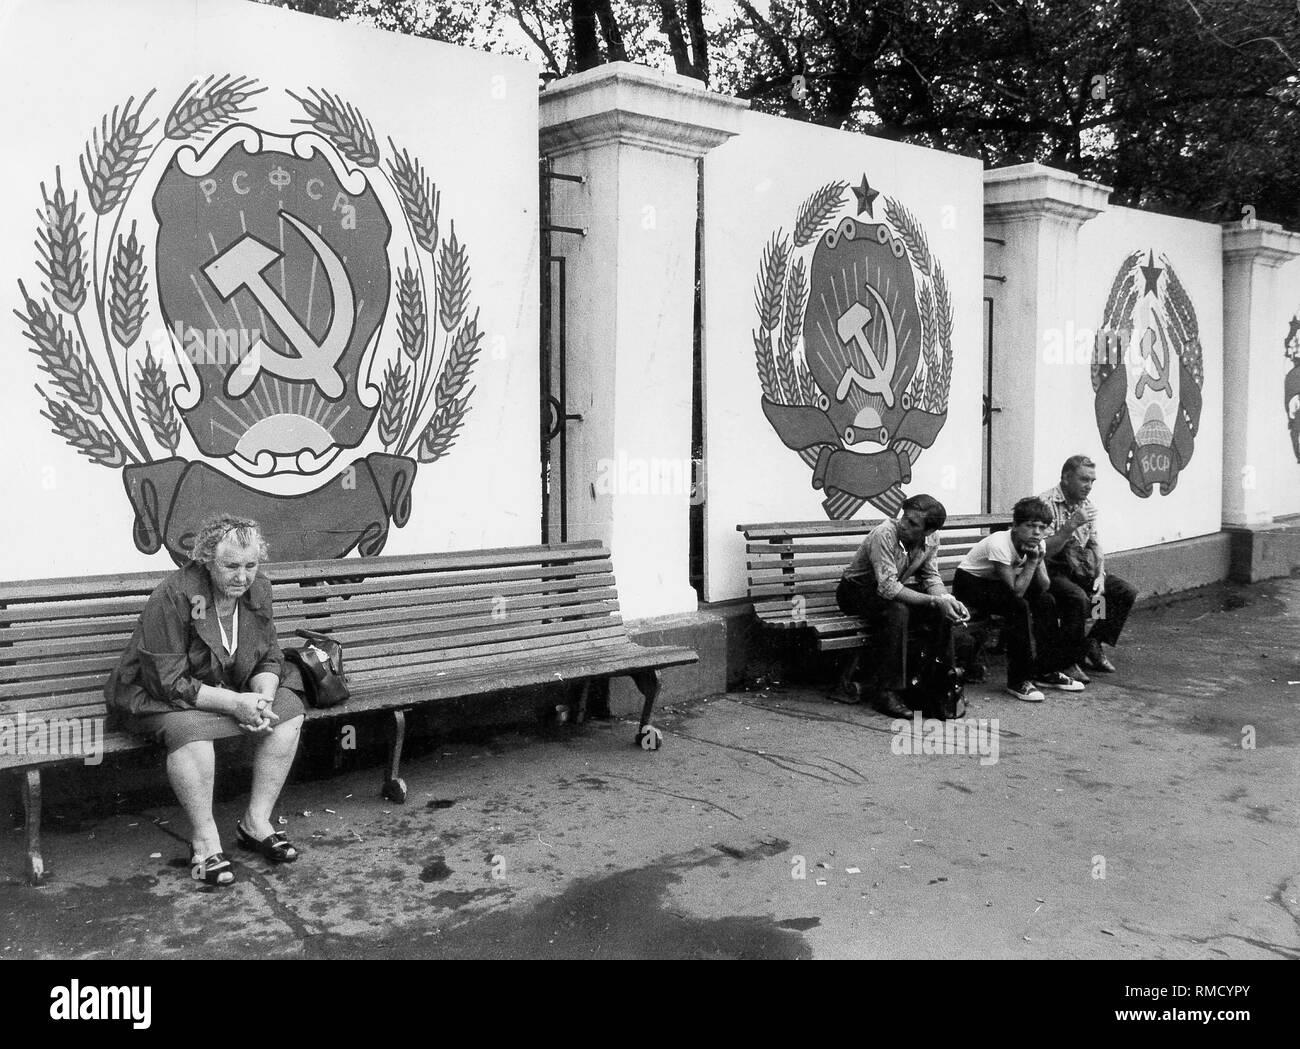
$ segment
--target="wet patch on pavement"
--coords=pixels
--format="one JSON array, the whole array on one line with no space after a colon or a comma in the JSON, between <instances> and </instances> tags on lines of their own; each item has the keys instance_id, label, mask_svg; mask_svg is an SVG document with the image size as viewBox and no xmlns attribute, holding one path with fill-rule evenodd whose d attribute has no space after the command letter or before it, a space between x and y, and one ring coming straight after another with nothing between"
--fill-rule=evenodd
<instances>
[{"instance_id":1,"label":"wet patch on pavement","mask_svg":"<svg viewBox=\"0 0 1300 1049\"><path fill-rule=\"evenodd\" d=\"M429 903L432 907L447 910L454 911L471 904L503 893L504 889L493 889L486 888L474 890L451 890L435 893L429 899Z\"/></svg>"},{"instance_id":2,"label":"wet patch on pavement","mask_svg":"<svg viewBox=\"0 0 1300 1049\"><path fill-rule=\"evenodd\" d=\"M777 928L788 929L798 931L806 931L821 925L821 920L817 917L804 917L788 919L776 922Z\"/></svg>"},{"instance_id":3,"label":"wet patch on pavement","mask_svg":"<svg viewBox=\"0 0 1300 1049\"><path fill-rule=\"evenodd\" d=\"M212 942L248 945L261 936L254 934L266 911L250 908L260 894L244 880L229 888L198 886L187 876L162 866L156 875L140 874L91 886L60 886L56 881L41 890L23 886L13 893L0 911L0 926L5 929L3 959L30 958L157 958L161 945L178 954L213 957ZM245 878L245 871L237 867L237 878Z\"/></svg>"},{"instance_id":4,"label":"wet patch on pavement","mask_svg":"<svg viewBox=\"0 0 1300 1049\"><path fill-rule=\"evenodd\" d=\"M766 916L750 915L703 919L675 910L667 899L669 887L681 880L677 864L668 862L575 881L558 895L521 910L495 911L432 934L414 935L409 930L400 937L401 958L514 958L787 959L808 959L812 952L798 931Z\"/></svg>"},{"instance_id":5,"label":"wet patch on pavement","mask_svg":"<svg viewBox=\"0 0 1300 1049\"><path fill-rule=\"evenodd\" d=\"M444 856L438 855L430 859L420 872L420 880L427 883L445 880L451 876L454 871L446 864Z\"/></svg>"},{"instance_id":6,"label":"wet patch on pavement","mask_svg":"<svg viewBox=\"0 0 1300 1049\"><path fill-rule=\"evenodd\" d=\"M751 844L718 843L712 847L727 856L740 861L748 861L773 857L785 851L790 847L790 842L777 838L760 840Z\"/></svg>"}]
</instances>

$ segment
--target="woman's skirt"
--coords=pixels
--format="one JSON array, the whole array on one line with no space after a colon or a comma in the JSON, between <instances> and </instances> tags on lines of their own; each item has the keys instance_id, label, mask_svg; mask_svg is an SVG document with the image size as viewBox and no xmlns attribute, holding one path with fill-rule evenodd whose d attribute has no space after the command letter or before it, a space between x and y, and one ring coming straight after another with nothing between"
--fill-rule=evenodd
<instances>
[{"instance_id":1,"label":"woman's skirt","mask_svg":"<svg viewBox=\"0 0 1300 1049\"><path fill-rule=\"evenodd\" d=\"M246 734L232 717L211 711L188 709L131 717L125 727L131 732L163 744L169 753L192 742L232 737ZM277 690L271 709L279 718L278 725L304 713L305 709L302 699L288 688L281 686Z\"/></svg>"}]
</instances>

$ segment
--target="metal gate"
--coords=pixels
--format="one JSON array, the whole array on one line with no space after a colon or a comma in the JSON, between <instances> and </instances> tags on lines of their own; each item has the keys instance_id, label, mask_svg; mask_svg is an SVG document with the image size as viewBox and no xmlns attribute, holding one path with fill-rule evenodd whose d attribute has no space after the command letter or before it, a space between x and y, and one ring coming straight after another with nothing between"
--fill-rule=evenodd
<instances>
[{"instance_id":1,"label":"metal gate","mask_svg":"<svg viewBox=\"0 0 1300 1049\"><path fill-rule=\"evenodd\" d=\"M582 415L568 412L566 402L566 329L567 277L565 256L553 252L553 234L585 236L585 228L552 225L552 185L555 180L584 183L585 177L552 171L550 159L543 158L539 163L540 300L540 366L541 424L540 458L541 478L541 539L543 543L568 541L567 505L568 489L567 428L569 421L581 421Z\"/></svg>"},{"instance_id":2,"label":"metal gate","mask_svg":"<svg viewBox=\"0 0 1300 1049\"><path fill-rule=\"evenodd\" d=\"M993 444L992 439L993 416L1001 412L1003 407L992 403L993 377L993 347L995 298L986 294L983 298L983 319L984 323L983 358L982 423L983 428L981 494L983 513L991 513L993 468L992 455ZM1006 276L984 273L984 280L1005 284ZM1005 240L984 236L984 242L1005 246Z\"/></svg>"}]
</instances>

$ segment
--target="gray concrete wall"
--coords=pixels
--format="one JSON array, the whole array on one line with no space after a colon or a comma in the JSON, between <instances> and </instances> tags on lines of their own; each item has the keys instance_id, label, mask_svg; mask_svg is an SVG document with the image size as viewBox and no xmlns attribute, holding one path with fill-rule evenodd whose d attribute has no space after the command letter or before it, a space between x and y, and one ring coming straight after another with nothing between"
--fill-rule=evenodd
<instances>
[{"instance_id":1,"label":"gray concrete wall","mask_svg":"<svg viewBox=\"0 0 1300 1049\"><path fill-rule=\"evenodd\" d=\"M1225 531L1214 534L1176 542L1106 555L1106 569L1127 580L1137 588L1139 600L1189 589L1224 580L1229 577L1231 538Z\"/></svg>"},{"instance_id":2,"label":"gray concrete wall","mask_svg":"<svg viewBox=\"0 0 1300 1049\"><path fill-rule=\"evenodd\" d=\"M1251 583L1266 579L1289 575L1300 563L1300 517L1289 517L1264 525L1233 527L1225 530L1230 538L1230 577L1233 581Z\"/></svg>"}]
</instances>

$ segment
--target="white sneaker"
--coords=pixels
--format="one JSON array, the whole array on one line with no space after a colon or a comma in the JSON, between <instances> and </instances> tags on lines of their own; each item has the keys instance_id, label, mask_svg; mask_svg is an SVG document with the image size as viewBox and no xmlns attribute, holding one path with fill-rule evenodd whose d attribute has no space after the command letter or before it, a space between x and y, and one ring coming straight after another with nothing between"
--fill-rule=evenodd
<instances>
[{"instance_id":1,"label":"white sneaker","mask_svg":"<svg viewBox=\"0 0 1300 1049\"><path fill-rule=\"evenodd\" d=\"M1009 694L1020 700L1025 702L1040 703L1044 701L1043 693L1035 688L1032 682L1025 681L1015 685L1008 685L1005 690Z\"/></svg>"},{"instance_id":2,"label":"white sneaker","mask_svg":"<svg viewBox=\"0 0 1300 1049\"><path fill-rule=\"evenodd\" d=\"M1047 674L1037 675L1034 679L1034 684L1040 688L1050 688L1070 692L1076 692L1084 690L1084 685L1063 672L1058 671Z\"/></svg>"}]
</instances>

